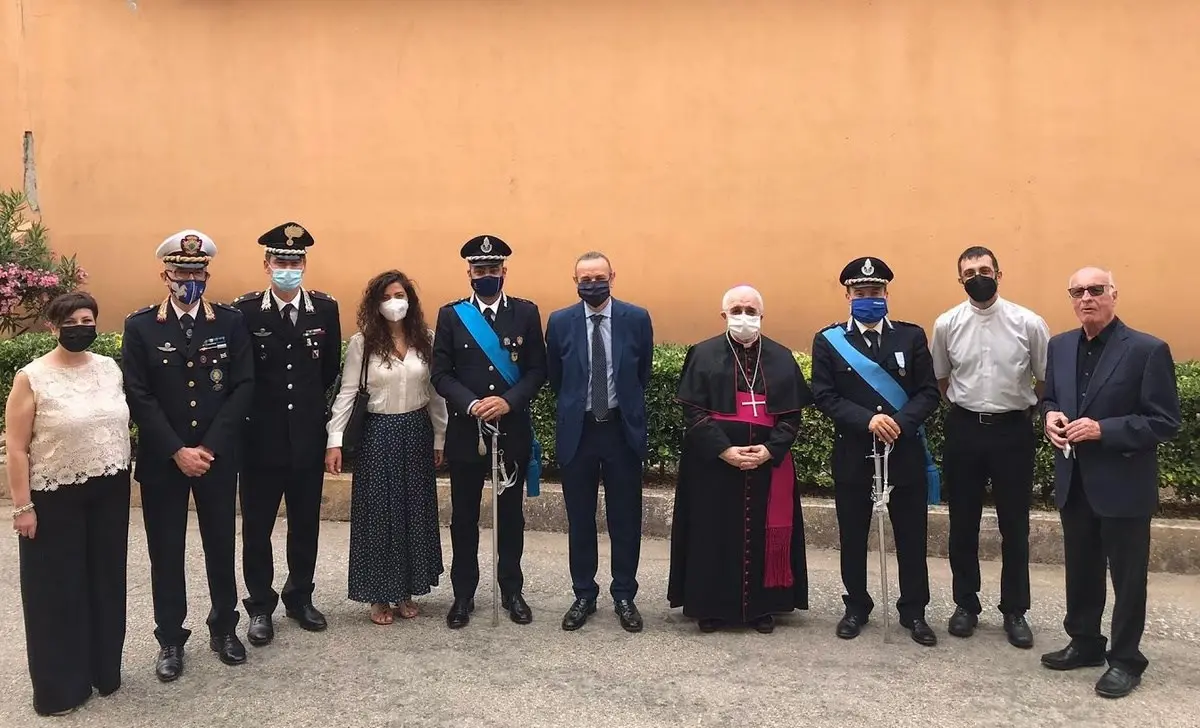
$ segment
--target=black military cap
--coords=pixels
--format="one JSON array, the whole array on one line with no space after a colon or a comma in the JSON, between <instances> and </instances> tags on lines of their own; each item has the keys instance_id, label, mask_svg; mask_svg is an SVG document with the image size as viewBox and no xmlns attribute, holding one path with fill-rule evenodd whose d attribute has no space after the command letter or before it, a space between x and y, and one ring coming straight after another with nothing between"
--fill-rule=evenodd
<instances>
[{"instance_id":1,"label":"black military cap","mask_svg":"<svg viewBox=\"0 0 1200 728\"><path fill-rule=\"evenodd\" d=\"M293 222L286 222L263 234L258 240L258 244L265 246L268 254L283 259L297 260L306 255L306 249L316 244L313 238L300 224Z\"/></svg>"},{"instance_id":2,"label":"black military cap","mask_svg":"<svg viewBox=\"0 0 1200 728\"><path fill-rule=\"evenodd\" d=\"M840 275L841 285L850 287L886 285L893 280L894 274L884 261L878 258L862 257L854 260L845 266Z\"/></svg>"},{"instance_id":3,"label":"black military cap","mask_svg":"<svg viewBox=\"0 0 1200 728\"><path fill-rule=\"evenodd\" d=\"M496 236L483 235L472 238L463 245L459 254L472 265L487 266L503 262L513 252L508 244Z\"/></svg>"}]
</instances>

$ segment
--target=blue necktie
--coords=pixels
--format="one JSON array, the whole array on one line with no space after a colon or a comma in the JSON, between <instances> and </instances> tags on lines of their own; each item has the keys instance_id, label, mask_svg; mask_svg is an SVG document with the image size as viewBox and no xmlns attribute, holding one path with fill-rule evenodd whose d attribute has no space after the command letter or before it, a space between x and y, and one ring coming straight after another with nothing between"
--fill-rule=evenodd
<instances>
[{"instance_id":1,"label":"blue necktie","mask_svg":"<svg viewBox=\"0 0 1200 728\"><path fill-rule=\"evenodd\" d=\"M592 321L591 348L591 384L590 399L592 414L598 420L605 420L609 413L607 379L607 357L601 332L601 323L604 317L599 314L594 314L589 317Z\"/></svg>"}]
</instances>

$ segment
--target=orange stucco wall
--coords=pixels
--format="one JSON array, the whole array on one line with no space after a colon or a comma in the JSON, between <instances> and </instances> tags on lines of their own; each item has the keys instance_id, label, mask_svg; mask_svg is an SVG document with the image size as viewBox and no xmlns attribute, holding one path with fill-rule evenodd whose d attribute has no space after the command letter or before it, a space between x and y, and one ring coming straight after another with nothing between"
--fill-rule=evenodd
<instances>
[{"instance_id":1,"label":"orange stucco wall","mask_svg":"<svg viewBox=\"0 0 1200 728\"><path fill-rule=\"evenodd\" d=\"M767 297L766 331L796 349L807 349L817 327L846 314L836 275L847 259L864 254L884 257L894 269L893 314L929 326L937 313L963 298L952 271L959 250L980 240L994 247L1006 272L1003 293L1043 313L1056 331L1073 324L1064 289L1071 270L1093 262L1116 269L1125 320L1168 338L1179 358L1200 357L1200 344L1181 287L1163 279L1191 266L1200 236L1200 42L1200 3L1190 0L505 0L138 0L136 11L124 0L0 0L0 186L22 184L21 133L35 132L40 204L57 248L78 253L105 308L103 327L118 328L124 313L161 296L153 250L164 236L184 227L200 227L220 244L211 290L226 299L264 283L256 235L284 219L297 218L317 236L307 283L343 300L347 327L363 281L385 267L397 266L417 277L425 297L439 303L467 291L458 245L478 232L498 234L514 246L507 291L536 300L545 311L575 301L570 275L575 255L593 247L609 252L617 266L619 295L650 307L660 340L688 341L717 332L719 297L729 285L750 281Z\"/></svg>"}]
</instances>

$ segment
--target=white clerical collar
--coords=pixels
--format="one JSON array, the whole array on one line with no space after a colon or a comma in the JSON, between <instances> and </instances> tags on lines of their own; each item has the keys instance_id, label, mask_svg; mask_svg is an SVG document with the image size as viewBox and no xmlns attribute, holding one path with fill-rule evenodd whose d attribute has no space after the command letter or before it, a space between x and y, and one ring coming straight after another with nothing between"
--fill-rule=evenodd
<instances>
[{"instance_id":1,"label":"white clerical collar","mask_svg":"<svg viewBox=\"0 0 1200 728\"><path fill-rule=\"evenodd\" d=\"M499 308L502 304L506 304L506 295L503 293L491 304L484 304L477 296L473 296L473 303L479 308L482 313L490 309L493 313L498 315Z\"/></svg>"},{"instance_id":2,"label":"white clerical collar","mask_svg":"<svg viewBox=\"0 0 1200 728\"><path fill-rule=\"evenodd\" d=\"M284 301L273 289L270 289L272 298L279 310L282 310L285 305L291 304L298 309L301 295L301 288L297 288L293 297L290 301Z\"/></svg>"},{"instance_id":3,"label":"white clerical collar","mask_svg":"<svg viewBox=\"0 0 1200 728\"><path fill-rule=\"evenodd\" d=\"M610 296L599 310L594 310L584 302L580 301L584 309L585 316L599 315L605 317L611 317L612 313L612 298Z\"/></svg>"},{"instance_id":4,"label":"white clerical collar","mask_svg":"<svg viewBox=\"0 0 1200 728\"><path fill-rule=\"evenodd\" d=\"M187 314L192 316L194 321L200 305L199 300L186 310L181 308L177 298L171 295L170 301L177 317L177 318L182 319L183 315Z\"/></svg>"},{"instance_id":5,"label":"white clerical collar","mask_svg":"<svg viewBox=\"0 0 1200 728\"><path fill-rule=\"evenodd\" d=\"M975 315L988 316L993 315L996 311L1000 309L1003 301L998 295L992 305L986 308L981 308L975 305L972 301L968 300L967 304Z\"/></svg>"}]
</instances>

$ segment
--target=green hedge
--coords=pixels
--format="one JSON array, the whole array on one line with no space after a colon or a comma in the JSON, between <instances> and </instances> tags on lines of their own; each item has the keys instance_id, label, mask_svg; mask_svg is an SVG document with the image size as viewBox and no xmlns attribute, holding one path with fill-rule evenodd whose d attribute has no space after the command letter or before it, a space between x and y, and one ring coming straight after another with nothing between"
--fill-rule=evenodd
<instances>
[{"instance_id":1,"label":"green hedge","mask_svg":"<svg viewBox=\"0 0 1200 728\"><path fill-rule=\"evenodd\" d=\"M686 346L665 344L656 346L652 378L647 397L650 439L647 465L651 474L670 475L674 468L681 436L681 410L673 400ZM1183 428L1178 438L1160 449L1161 485L1173 489L1176 497L1189 501L1200 495L1200 361L1177 364L1183 415ZM828 467L828 455L833 433L832 423L812 407L804 412L804 430L794 450L798 477L811 490L830 489L832 483ZM6 398L15 372L28 361L50 350L55 343L48 334L28 334L0 342L0 393ZM554 406L552 393L545 386L534 404L536 432L543 445L548 470L554 468ZM1052 448L1044 438L1039 438L1036 482L1044 499L1049 495L1052 483ZM935 457L940 463L943 411L926 423L930 442ZM120 353L120 334L103 334L94 345L92 351L118 358ZM806 375L810 372L809 356L801 353L796 355Z\"/></svg>"}]
</instances>

